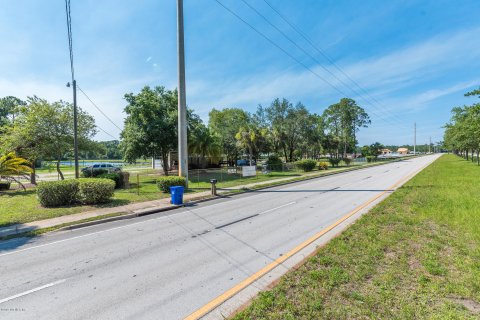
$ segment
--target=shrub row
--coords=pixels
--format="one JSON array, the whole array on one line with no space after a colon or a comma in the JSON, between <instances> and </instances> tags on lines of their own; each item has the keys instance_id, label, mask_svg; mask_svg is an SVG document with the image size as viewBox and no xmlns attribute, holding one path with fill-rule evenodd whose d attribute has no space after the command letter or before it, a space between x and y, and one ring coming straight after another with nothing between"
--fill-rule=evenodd
<instances>
[{"instance_id":1,"label":"shrub row","mask_svg":"<svg viewBox=\"0 0 480 320\"><path fill-rule=\"evenodd\" d=\"M173 186L181 186L186 187L186 181L184 177L172 176L166 176L164 177L160 177L157 181L157 186L159 190L165 193L170 193L170 187Z\"/></svg>"},{"instance_id":2,"label":"shrub row","mask_svg":"<svg viewBox=\"0 0 480 320\"><path fill-rule=\"evenodd\" d=\"M79 202L85 204L95 204L107 202L113 195L115 186L115 182L109 179L91 178L84 178L76 180L48 181L39 183L37 187L37 194L40 204L45 207L54 207L70 205Z\"/></svg>"},{"instance_id":3,"label":"shrub row","mask_svg":"<svg viewBox=\"0 0 480 320\"><path fill-rule=\"evenodd\" d=\"M329 165L328 162L321 161L323 162L319 162L318 165L318 169L321 170L327 170Z\"/></svg>"},{"instance_id":4,"label":"shrub row","mask_svg":"<svg viewBox=\"0 0 480 320\"><path fill-rule=\"evenodd\" d=\"M340 158L329 158L328 160L332 167L338 166L341 160Z\"/></svg>"},{"instance_id":5,"label":"shrub row","mask_svg":"<svg viewBox=\"0 0 480 320\"><path fill-rule=\"evenodd\" d=\"M129 172L122 172L108 173L108 171L103 169L97 169L93 171L87 171L82 173L82 177L85 177L100 178L113 180L115 183L115 189L123 188L128 183L129 179Z\"/></svg>"},{"instance_id":6,"label":"shrub row","mask_svg":"<svg viewBox=\"0 0 480 320\"><path fill-rule=\"evenodd\" d=\"M102 174L97 176L96 178L107 179L111 180L115 182L115 189L122 188L123 186L123 180L122 176L118 173L104 173Z\"/></svg>"},{"instance_id":7,"label":"shrub row","mask_svg":"<svg viewBox=\"0 0 480 320\"><path fill-rule=\"evenodd\" d=\"M315 160L305 159L304 160L300 160L295 162L296 167L306 172L311 171L316 167L317 163Z\"/></svg>"},{"instance_id":8,"label":"shrub row","mask_svg":"<svg viewBox=\"0 0 480 320\"><path fill-rule=\"evenodd\" d=\"M104 169L97 169L93 170L94 169L90 170L82 171L81 176L84 178L89 178L93 177L94 178L104 174L107 174L108 172L108 170Z\"/></svg>"},{"instance_id":9,"label":"shrub row","mask_svg":"<svg viewBox=\"0 0 480 320\"><path fill-rule=\"evenodd\" d=\"M282 167L283 165L282 161L278 156L278 155L273 154L268 157L266 161L267 169L271 171L282 171Z\"/></svg>"},{"instance_id":10,"label":"shrub row","mask_svg":"<svg viewBox=\"0 0 480 320\"><path fill-rule=\"evenodd\" d=\"M376 156L367 156L366 159L368 163L374 162L376 160Z\"/></svg>"}]
</instances>

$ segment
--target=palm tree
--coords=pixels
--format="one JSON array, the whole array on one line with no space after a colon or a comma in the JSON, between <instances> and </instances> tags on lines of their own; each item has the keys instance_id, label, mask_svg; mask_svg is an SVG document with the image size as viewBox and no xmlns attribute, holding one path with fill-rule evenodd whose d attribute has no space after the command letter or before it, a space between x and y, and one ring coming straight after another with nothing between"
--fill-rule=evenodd
<instances>
[{"instance_id":1,"label":"palm tree","mask_svg":"<svg viewBox=\"0 0 480 320\"><path fill-rule=\"evenodd\" d=\"M189 153L197 155L201 157L202 159L206 157L215 157L220 155L221 151L216 137L212 134L208 128L204 126L200 126L200 127L193 130L191 135L189 139L188 145Z\"/></svg>"},{"instance_id":2,"label":"palm tree","mask_svg":"<svg viewBox=\"0 0 480 320\"><path fill-rule=\"evenodd\" d=\"M23 158L16 156L15 152L11 152L5 155L0 156L0 180L3 179L8 180L12 180L20 184L24 190L26 190L25 186L19 181L16 179L20 176L26 176L32 172L33 172L31 165L29 161Z\"/></svg>"}]
</instances>

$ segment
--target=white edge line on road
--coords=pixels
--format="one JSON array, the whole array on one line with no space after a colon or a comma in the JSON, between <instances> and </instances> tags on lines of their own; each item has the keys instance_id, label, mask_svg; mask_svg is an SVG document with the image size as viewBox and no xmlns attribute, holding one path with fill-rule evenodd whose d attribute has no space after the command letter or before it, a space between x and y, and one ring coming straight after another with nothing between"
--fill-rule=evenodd
<instances>
[{"instance_id":1,"label":"white edge line on road","mask_svg":"<svg viewBox=\"0 0 480 320\"><path fill-rule=\"evenodd\" d=\"M63 283L68 279L62 279L36 288L8 297L4 299L0 300L0 304L29 294L45 289L59 284Z\"/></svg>"},{"instance_id":2,"label":"white edge line on road","mask_svg":"<svg viewBox=\"0 0 480 320\"><path fill-rule=\"evenodd\" d=\"M163 216L153 219L145 220L125 225L95 232L82 235L74 237L56 241L40 245L30 247L18 250L0 254L0 258L1 257L30 250L55 244L64 242L81 238L105 232L111 231L128 227L134 225L147 222L153 220L158 220L169 217L167 216Z\"/></svg>"},{"instance_id":3,"label":"white edge line on road","mask_svg":"<svg viewBox=\"0 0 480 320\"><path fill-rule=\"evenodd\" d=\"M289 203L270 209L259 213L258 215L261 215L284 207L297 203L298 202L294 201Z\"/></svg>"}]
</instances>

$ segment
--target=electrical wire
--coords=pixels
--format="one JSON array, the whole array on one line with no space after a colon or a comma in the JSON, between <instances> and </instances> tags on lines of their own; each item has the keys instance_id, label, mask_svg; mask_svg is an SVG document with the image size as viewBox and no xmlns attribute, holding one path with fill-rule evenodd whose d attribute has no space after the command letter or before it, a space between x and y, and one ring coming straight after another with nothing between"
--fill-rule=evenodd
<instances>
[{"instance_id":1,"label":"electrical wire","mask_svg":"<svg viewBox=\"0 0 480 320\"><path fill-rule=\"evenodd\" d=\"M333 66L343 75L348 79L358 88L379 105L384 108L388 113L388 109L382 104L376 98L372 96L356 81L336 63L328 55L325 51L315 45L311 39L301 30L297 27L291 22L281 13L266 0L263 0L276 14L296 32L319 53ZM392 113L390 115L399 121L403 122L403 120L394 114Z\"/></svg>"},{"instance_id":2,"label":"electrical wire","mask_svg":"<svg viewBox=\"0 0 480 320\"><path fill-rule=\"evenodd\" d=\"M121 128L109 117L102 111L100 107L98 107L96 103L83 91L77 84L77 87L83 94L91 103L104 117L118 129L121 131L122 131L122 128Z\"/></svg>"},{"instance_id":3,"label":"electrical wire","mask_svg":"<svg viewBox=\"0 0 480 320\"><path fill-rule=\"evenodd\" d=\"M111 137L115 140L118 140L116 137L106 131L102 128L100 126L96 125L97 128L106 134Z\"/></svg>"},{"instance_id":4,"label":"electrical wire","mask_svg":"<svg viewBox=\"0 0 480 320\"><path fill-rule=\"evenodd\" d=\"M309 67L280 46L267 36L245 20L232 10L226 6L218 0L213 0L217 3L231 14L248 26L254 31L266 40L276 47L293 60L302 66L314 75L326 83L336 91L344 96L348 96L346 93L332 84Z\"/></svg>"},{"instance_id":5,"label":"electrical wire","mask_svg":"<svg viewBox=\"0 0 480 320\"><path fill-rule=\"evenodd\" d=\"M241 0L242 2L258 15L271 26L276 30L285 38L291 43L314 61L325 71L335 78L339 82L344 86L350 89L350 90L378 112L383 114L383 116L370 109L371 113L384 121L393 123L388 119L389 115L382 110L378 108L370 101L363 96L364 95L351 87L336 75L327 68L321 64L322 63L302 47L284 32L280 29L274 24L264 15L258 11L258 10L245 0Z\"/></svg>"}]
</instances>

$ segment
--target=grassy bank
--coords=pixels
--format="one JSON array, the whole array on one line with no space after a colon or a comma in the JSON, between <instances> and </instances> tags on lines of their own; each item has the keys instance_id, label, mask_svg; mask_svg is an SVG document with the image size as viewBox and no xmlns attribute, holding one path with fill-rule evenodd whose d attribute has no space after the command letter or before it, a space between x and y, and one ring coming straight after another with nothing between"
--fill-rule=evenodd
<instances>
[{"instance_id":1,"label":"grassy bank","mask_svg":"<svg viewBox=\"0 0 480 320\"><path fill-rule=\"evenodd\" d=\"M480 169L475 165L453 155L445 155L423 171L366 215L351 227L312 256L300 268L285 275L272 290L261 293L248 308L236 315L234 319L450 319L480 319Z\"/></svg>"}]
</instances>

